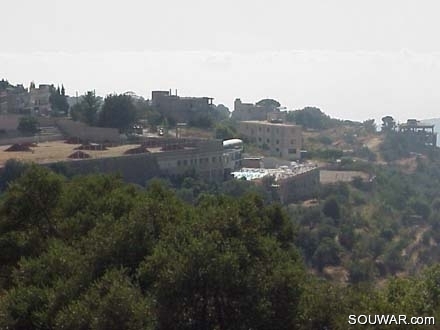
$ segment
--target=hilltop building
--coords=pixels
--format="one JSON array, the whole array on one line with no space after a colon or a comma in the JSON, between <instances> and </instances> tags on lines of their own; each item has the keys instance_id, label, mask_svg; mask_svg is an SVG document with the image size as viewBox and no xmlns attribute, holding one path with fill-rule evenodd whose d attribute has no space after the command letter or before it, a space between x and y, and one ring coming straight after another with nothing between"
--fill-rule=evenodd
<instances>
[{"instance_id":1,"label":"hilltop building","mask_svg":"<svg viewBox=\"0 0 440 330\"><path fill-rule=\"evenodd\" d=\"M0 113L5 114L39 114L46 115L50 114L51 110L50 97L53 86L46 84L40 84L37 88L32 81L28 90L21 84L15 86L9 85L3 88L0 88Z\"/></svg>"},{"instance_id":2,"label":"hilltop building","mask_svg":"<svg viewBox=\"0 0 440 330\"><path fill-rule=\"evenodd\" d=\"M30 105L31 113L39 115L48 115L52 112L50 100L51 90L52 86L47 84L40 84L36 89L35 84L31 83L29 90L30 101Z\"/></svg>"},{"instance_id":3,"label":"hilltop building","mask_svg":"<svg viewBox=\"0 0 440 330\"><path fill-rule=\"evenodd\" d=\"M400 133L405 135L409 137L415 141L421 142L428 146L437 146L437 134L434 130L435 125L427 125L423 124L415 119L408 119L406 123L399 125L398 130Z\"/></svg>"},{"instance_id":4,"label":"hilltop building","mask_svg":"<svg viewBox=\"0 0 440 330\"><path fill-rule=\"evenodd\" d=\"M268 113L275 111L274 107L270 106L263 106L251 103L243 103L239 97L234 102L234 110L232 114L231 118L238 121L262 121L266 120Z\"/></svg>"},{"instance_id":5,"label":"hilltop building","mask_svg":"<svg viewBox=\"0 0 440 330\"><path fill-rule=\"evenodd\" d=\"M223 147L224 151L223 154L223 158L224 166L226 171L231 172L234 170L238 169L241 165L243 149L243 141L239 139L229 139L223 141Z\"/></svg>"},{"instance_id":6,"label":"hilltop building","mask_svg":"<svg viewBox=\"0 0 440 330\"><path fill-rule=\"evenodd\" d=\"M278 157L290 160L295 160L300 159L301 155L302 141L302 127L298 125L288 124L284 123L282 113L270 112L267 117L269 121L240 121L238 130L240 134L248 138L252 142L257 144L260 148L268 150L272 156Z\"/></svg>"},{"instance_id":7,"label":"hilltop building","mask_svg":"<svg viewBox=\"0 0 440 330\"><path fill-rule=\"evenodd\" d=\"M209 97L181 97L177 95L177 90L175 95L171 95L171 91L152 91L152 95L151 104L153 108L168 118L176 122L189 122L196 117L197 112L210 111L213 106L213 98Z\"/></svg>"},{"instance_id":8,"label":"hilltop building","mask_svg":"<svg viewBox=\"0 0 440 330\"><path fill-rule=\"evenodd\" d=\"M30 110L28 109L29 105L29 95L26 89L21 84L16 86L9 86L2 90L0 90L0 113L14 113L18 114L21 113L25 113Z\"/></svg>"}]
</instances>

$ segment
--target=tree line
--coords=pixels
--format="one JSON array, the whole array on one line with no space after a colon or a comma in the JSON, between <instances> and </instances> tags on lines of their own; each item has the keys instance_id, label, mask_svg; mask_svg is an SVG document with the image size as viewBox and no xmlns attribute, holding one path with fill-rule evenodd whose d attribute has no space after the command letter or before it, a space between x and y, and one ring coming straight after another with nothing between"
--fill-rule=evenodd
<instances>
[{"instance_id":1,"label":"tree line","mask_svg":"<svg viewBox=\"0 0 440 330\"><path fill-rule=\"evenodd\" d=\"M267 329L349 329L348 314L397 314L438 316L440 309L440 269L435 265L416 277L391 280L379 290L367 282L347 286L323 280L308 272L297 244L300 235L296 223L298 216L290 217L278 203L267 203L258 195L251 193L238 198L204 193L192 204L186 203L159 181L151 181L146 189L124 183L116 176L95 175L66 178L46 168L33 165L17 169L15 173L10 173L0 204L0 329ZM337 223L344 215L337 201L328 199L322 212Z\"/></svg>"}]
</instances>

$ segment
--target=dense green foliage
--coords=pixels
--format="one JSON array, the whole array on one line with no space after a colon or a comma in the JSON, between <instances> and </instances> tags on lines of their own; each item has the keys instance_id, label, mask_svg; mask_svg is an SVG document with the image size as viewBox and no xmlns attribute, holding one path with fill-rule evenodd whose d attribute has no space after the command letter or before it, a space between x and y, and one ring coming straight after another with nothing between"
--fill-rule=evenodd
<instances>
[{"instance_id":1,"label":"dense green foliage","mask_svg":"<svg viewBox=\"0 0 440 330\"><path fill-rule=\"evenodd\" d=\"M306 128L315 129L324 129L333 128L342 125L343 121L336 119L334 119L322 112L319 108L311 107L307 107L301 110L289 111L287 114L286 121L293 122Z\"/></svg>"},{"instance_id":2,"label":"dense green foliage","mask_svg":"<svg viewBox=\"0 0 440 330\"><path fill-rule=\"evenodd\" d=\"M230 120L225 120L215 125L215 138L225 140L227 139L238 138L238 135L235 123Z\"/></svg>"},{"instance_id":3,"label":"dense green foliage","mask_svg":"<svg viewBox=\"0 0 440 330\"><path fill-rule=\"evenodd\" d=\"M8 82L9 81L2 78L0 81L0 90L4 90L8 88L8 87L12 87L12 85Z\"/></svg>"},{"instance_id":4,"label":"dense green foliage","mask_svg":"<svg viewBox=\"0 0 440 330\"><path fill-rule=\"evenodd\" d=\"M293 227L279 206L265 206L260 198L252 195L239 199L209 196L201 197L195 207L180 202L172 192L154 181L146 192L125 184L115 177L101 176L82 177L68 181L46 169L32 166L5 192L0 209L0 264L3 293L0 299L0 328L19 329L214 329L246 328L261 329L289 329L294 327L297 317L304 273L300 257L293 245Z\"/></svg>"},{"instance_id":5,"label":"dense green foliage","mask_svg":"<svg viewBox=\"0 0 440 330\"><path fill-rule=\"evenodd\" d=\"M124 94L114 95L109 95L104 99L104 103L100 112L99 113L99 122L100 126L106 127L117 128L122 131L130 129L136 121L137 117L137 113L131 96Z\"/></svg>"},{"instance_id":6,"label":"dense green foliage","mask_svg":"<svg viewBox=\"0 0 440 330\"><path fill-rule=\"evenodd\" d=\"M256 103L257 106L261 106L269 108L275 109L281 106L281 104L277 101L273 99L262 99Z\"/></svg>"},{"instance_id":7,"label":"dense green foliage","mask_svg":"<svg viewBox=\"0 0 440 330\"><path fill-rule=\"evenodd\" d=\"M79 102L72 106L70 113L73 120L77 121L81 121L89 125L93 126L97 124L98 118L98 113L100 109L101 105L101 98L97 97L94 91L88 91L80 100Z\"/></svg>"},{"instance_id":8,"label":"dense green foliage","mask_svg":"<svg viewBox=\"0 0 440 330\"><path fill-rule=\"evenodd\" d=\"M384 130L384 140L380 147L380 151L383 158L387 161L393 161L401 159L409 156L413 153L417 154L424 153L428 153L432 148L425 145L425 141L422 140L413 135L405 134L391 130Z\"/></svg>"},{"instance_id":9,"label":"dense green foliage","mask_svg":"<svg viewBox=\"0 0 440 330\"><path fill-rule=\"evenodd\" d=\"M17 128L22 134L29 135L33 135L39 131L39 125L38 120L34 117L30 116L26 116L20 118L18 127Z\"/></svg>"},{"instance_id":10,"label":"dense green foliage","mask_svg":"<svg viewBox=\"0 0 440 330\"><path fill-rule=\"evenodd\" d=\"M68 114L69 106L66 95L65 94L65 89L63 85L61 88L59 87L56 88L52 87L51 94L49 98L50 104L51 104L52 112L55 116L60 115L66 116Z\"/></svg>"},{"instance_id":11,"label":"dense green foliage","mask_svg":"<svg viewBox=\"0 0 440 330\"><path fill-rule=\"evenodd\" d=\"M189 116L188 124L195 127L207 129L207 128L211 128L217 123L223 120L228 119L230 114L228 108L221 104L217 106L213 105L206 107L195 108L191 109Z\"/></svg>"},{"instance_id":12,"label":"dense green foliage","mask_svg":"<svg viewBox=\"0 0 440 330\"><path fill-rule=\"evenodd\" d=\"M374 168L375 181L369 182L359 179L350 184L324 186L320 195L322 202L313 207L289 206L287 214L263 188L244 181L228 181L220 185L209 185L196 178L175 178L167 184L162 181L152 181L145 190L122 182L118 177L98 175L68 179L46 169L10 161L0 177L3 187L7 187L0 201L0 328L11 329L332 329L350 329L347 316L363 314L399 314L440 317L440 269L437 265L440 239L440 193L437 188L440 183L439 160L435 156L430 160L418 160L418 171L404 175L396 168ZM346 270L348 285L340 285L327 272L338 267ZM374 280L389 277L379 290L374 287ZM319 277L306 274L305 267L310 267ZM406 279L394 275L406 271ZM324 275L334 281L321 280ZM424 265L433 265L421 272ZM397 325L386 328L400 329Z\"/></svg>"}]
</instances>

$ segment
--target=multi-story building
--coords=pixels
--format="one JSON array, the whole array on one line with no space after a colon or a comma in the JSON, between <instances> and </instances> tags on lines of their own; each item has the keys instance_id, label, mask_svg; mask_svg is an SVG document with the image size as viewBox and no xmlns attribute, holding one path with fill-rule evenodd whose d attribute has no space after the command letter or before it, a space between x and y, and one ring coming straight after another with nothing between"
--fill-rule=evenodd
<instances>
[{"instance_id":1,"label":"multi-story building","mask_svg":"<svg viewBox=\"0 0 440 330\"><path fill-rule=\"evenodd\" d=\"M26 89L22 85L10 86L0 91L0 113L13 113L18 114L27 113L29 110L29 95Z\"/></svg>"},{"instance_id":2,"label":"multi-story building","mask_svg":"<svg viewBox=\"0 0 440 330\"><path fill-rule=\"evenodd\" d=\"M406 124L400 124L398 128L400 133L406 136L411 138L415 142L419 142L424 144L428 146L433 146L433 147L437 146L437 134L434 129L435 125L424 124L419 121L415 119L408 119Z\"/></svg>"},{"instance_id":3,"label":"multi-story building","mask_svg":"<svg viewBox=\"0 0 440 330\"><path fill-rule=\"evenodd\" d=\"M269 113L275 110L274 107L266 106L262 106L257 104L249 103L243 103L238 97L234 102L234 110L232 113L232 119L239 121L262 120L266 120L268 113Z\"/></svg>"},{"instance_id":4,"label":"multi-story building","mask_svg":"<svg viewBox=\"0 0 440 330\"><path fill-rule=\"evenodd\" d=\"M247 138L252 142L256 144L261 148L269 151L272 156L278 157L290 160L295 160L300 159L302 144L302 128L298 125L288 124L278 121L271 122L265 121L243 121L239 123L239 133L243 136Z\"/></svg>"},{"instance_id":5,"label":"multi-story building","mask_svg":"<svg viewBox=\"0 0 440 330\"><path fill-rule=\"evenodd\" d=\"M232 172L233 170L238 169L241 165L242 156L243 148L243 141L239 139L231 139L223 141L223 150L224 148L223 157L224 167L228 172Z\"/></svg>"},{"instance_id":6,"label":"multi-story building","mask_svg":"<svg viewBox=\"0 0 440 330\"><path fill-rule=\"evenodd\" d=\"M51 110L51 106L50 99L51 91L53 87L50 85L44 84L40 84L37 89L32 82L29 90L30 104L31 112L34 114L46 115L50 114Z\"/></svg>"},{"instance_id":7,"label":"multi-story building","mask_svg":"<svg viewBox=\"0 0 440 330\"><path fill-rule=\"evenodd\" d=\"M151 103L152 107L168 118L173 120L176 122L188 122L195 118L196 114L201 111L209 111L213 105L213 98L207 97L181 97L177 95L172 95L170 91L153 91Z\"/></svg>"}]
</instances>

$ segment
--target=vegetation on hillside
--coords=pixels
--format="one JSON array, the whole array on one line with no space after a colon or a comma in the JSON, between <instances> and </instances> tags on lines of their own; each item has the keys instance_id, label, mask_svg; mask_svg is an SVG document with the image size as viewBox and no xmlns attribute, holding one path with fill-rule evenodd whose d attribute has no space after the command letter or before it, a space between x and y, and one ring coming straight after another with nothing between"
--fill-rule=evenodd
<instances>
[{"instance_id":1,"label":"vegetation on hillside","mask_svg":"<svg viewBox=\"0 0 440 330\"><path fill-rule=\"evenodd\" d=\"M440 316L440 294L436 288L440 280L438 263L440 195L436 188L440 182L439 159L419 161L419 170L411 175L402 175L398 169L376 168L374 182L355 181L351 184L323 187L320 205L312 207L291 206L287 212L272 199L258 197L260 193L249 182L233 181L220 187L205 185L198 179L178 178L168 184L158 181L150 182L146 190L123 183L118 177L97 175L68 179L45 168L11 163L1 177L2 187L7 187L0 201L0 328L17 329L243 329L348 329L348 314L402 314L422 316ZM329 271L339 267L346 269L348 286L320 278L333 276ZM388 281L379 290L374 287L375 279L389 277ZM306 275L308 269L314 269L315 275ZM433 266L419 273L426 264Z\"/></svg>"},{"instance_id":2,"label":"vegetation on hillside","mask_svg":"<svg viewBox=\"0 0 440 330\"><path fill-rule=\"evenodd\" d=\"M35 117L29 116L25 116L20 118L19 123L17 129L19 131L23 134L26 135L33 135L39 131L39 126L38 121Z\"/></svg>"},{"instance_id":3,"label":"vegetation on hillside","mask_svg":"<svg viewBox=\"0 0 440 330\"><path fill-rule=\"evenodd\" d=\"M311 129L316 129L320 130L325 129L337 127L343 125L344 121L332 118L324 113L318 108L314 107L307 107L301 110L289 111L287 114L286 120L289 122L293 122L306 128Z\"/></svg>"},{"instance_id":4,"label":"vegetation on hillside","mask_svg":"<svg viewBox=\"0 0 440 330\"><path fill-rule=\"evenodd\" d=\"M129 130L133 125L136 121L136 110L131 96L124 94L114 95L108 95L105 99L101 110L99 113L99 117L98 122L100 126L107 127L117 128L121 131Z\"/></svg>"},{"instance_id":5,"label":"vegetation on hillside","mask_svg":"<svg viewBox=\"0 0 440 330\"><path fill-rule=\"evenodd\" d=\"M59 86L56 88L52 86L51 89L51 93L49 99L50 105L51 103L52 113L50 113L54 116L66 116L68 115L69 105L67 101L67 97L65 93L65 89L63 85L62 84L61 89Z\"/></svg>"},{"instance_id":6,"label":"vegetation on hillside","mask_svg":"<svg viewBox=\"0 0 440 330\"><path fill-rule=\"evenodd\" d=\"M98 116L101 106L102 101L100 97L96 96L95 91L88 91L85 95L80 98L79 102L72 106L70 113L73 120L83 122L91 126L95 126L98 122Z\"/></svg>"}]
</instances>

